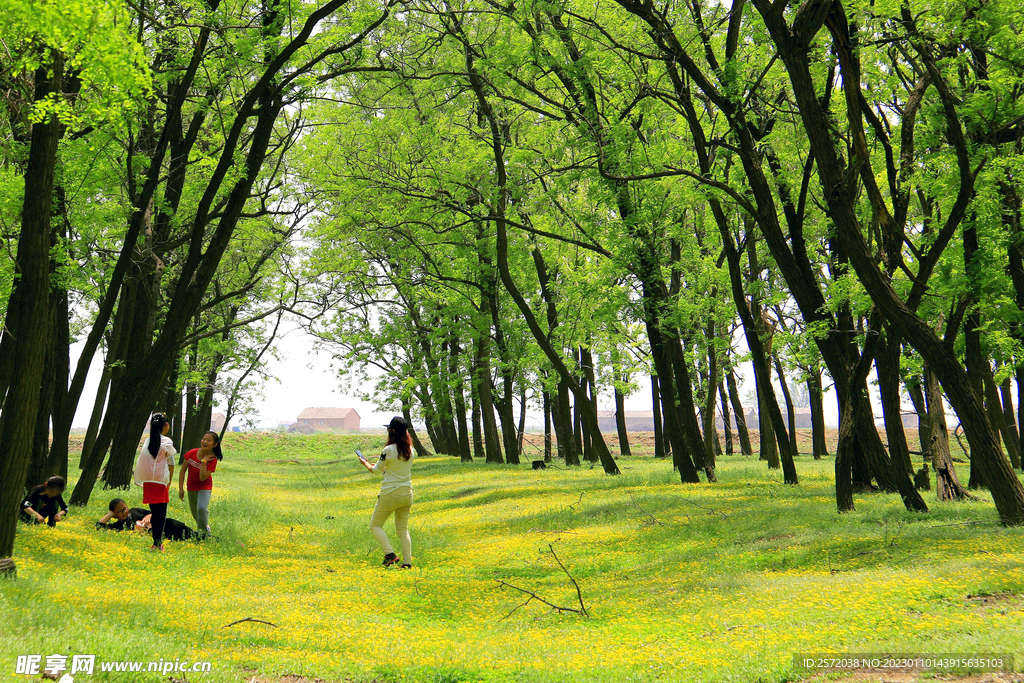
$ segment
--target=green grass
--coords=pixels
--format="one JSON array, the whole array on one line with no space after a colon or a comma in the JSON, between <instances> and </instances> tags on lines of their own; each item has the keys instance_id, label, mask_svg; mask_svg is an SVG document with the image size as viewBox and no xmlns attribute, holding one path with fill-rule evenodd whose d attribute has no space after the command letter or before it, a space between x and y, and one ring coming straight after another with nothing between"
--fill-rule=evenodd
<instances>
[{"instance_id":1,"label":"green grass","mask_svg":"<svg viewBox=\"0 0 1024 683\"><path fill-rule=\"evenodd\" d=\"M97 673L75 681L277 681L289 674L332 681L454 682L791 681L810 675L792 666L795 653L1012 653L1024 658L1024 529L1000 527L991 500L939 504L927 495L930 513L907 513L896 495L859 494L853 514L835 513L832 459L797 458L801 484L791 488L757 459L732 456L719 460L718 485L680 485L669 463L643 456L619 458L622 476L608 477L600 469L494 466L435 456L416 463L412 528L416 566L412 571L382 570L380 552L366 529L379 481L359 467L352 450L379 451L380 436L230 435L216 477L210 520L218 539L204 544L169 543L164 554L149 553L146 539L92 530L111 493L97 490L88 508L76 510L57 530L20 526L15 551L19 579L0 584L0 680L34 680L13 674L17 655L96 654L98 661L210 661L210 674ZM552 548L580 586L590 618L554 611L499 582L526 589L559 606L579 608L575 588L553 557ZM192 524L186 505L174 499L169 515ZM133 489L125 499L138 506L142 493Z\"/></svg>"}]
</instances>

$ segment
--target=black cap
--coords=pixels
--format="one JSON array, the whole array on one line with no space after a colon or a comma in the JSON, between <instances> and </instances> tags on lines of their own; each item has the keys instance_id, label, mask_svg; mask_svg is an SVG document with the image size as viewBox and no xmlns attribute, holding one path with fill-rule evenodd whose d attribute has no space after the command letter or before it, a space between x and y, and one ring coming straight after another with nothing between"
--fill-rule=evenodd
<instances>
[{"instance_id":1,"label":"black cap","mask_svg":"<svg viewBox=\"0 0 1024 683\"><path fill-rule=\"evenodd\" d=\"M392 418L389 424L384 425L385 427L398 429L398 428L408 430L408 423L402 416L396 416Z\"/></svg>"}]
</instances>

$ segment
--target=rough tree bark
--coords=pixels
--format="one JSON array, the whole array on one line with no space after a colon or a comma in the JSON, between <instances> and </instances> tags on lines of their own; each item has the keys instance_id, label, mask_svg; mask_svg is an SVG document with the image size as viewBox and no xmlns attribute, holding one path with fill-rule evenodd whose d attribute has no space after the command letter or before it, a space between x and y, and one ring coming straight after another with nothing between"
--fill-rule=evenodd
<instances>
[{"instance_id":1,"label":"rough tree bark","mask_svg":"<svg viewBox=\"0 0 1024 683\"><path fill-rule=\"evenodd\" d=\"M753 0L784 63L816 163L819 177L837 234L861 282L886 321L899 327L905 338L922 356L938 377L950 401L960 418L971 444L973 461L983 470L1001 519L1008 524L1024 524L1024 490L1001 450L996 436L992 429L981 397L975 392L963 367L953 353L895 291L879 269L874 257L864 241L855 198L847 181L849 173L835 147L828 115L821 107L810 69L809 42L827 16L841 65L848 102L858 101L860 77L852 56L846 15L841 5L825 1L811 3L796 16L792 30L783 15L764 0ZM956 145L961 174L972 173L965 146ZM825 14L817 20L813 18L823 10ZM859 123L858 114L849 118ZM952 102L943 102L944 106L952 108ZM951 136L957 134L950 125Z\"/></svg>"},{"instance_id":2,"label":"rough tree bark","mask_svg":"<svg viewBox=\"0 0 1024 683\"><path fill-rule=\"evenodd\" d=\"M823 406L823 393L820 370L815 367L808 373L807 386L810 405L812 428L812 446L813 456L816 460L828 455L825 428L825 422Z\"/></svg>"},{"instance_id":3,"label":"rough tree bark","mask_svg":"<svg viewBox=\"0 0 1024 683\"><path fill-rule=\"evenodd\" d=\"M53 115L32 126L28 163L26 168L21 230L18 242L16 272L18 279L9 302L7 319L13 322L18 336L4 349L10 353L10 366L16 369L9 378L0 425L0 558L12 557L19 505L22 498L38 412L48 338L50 225L53 203L53 191L59 141L64 135L65 125ZM34 100L38 102L65 91L63 54L49 50L47 64L36 70Z\"/></svg>"}]
</instances>

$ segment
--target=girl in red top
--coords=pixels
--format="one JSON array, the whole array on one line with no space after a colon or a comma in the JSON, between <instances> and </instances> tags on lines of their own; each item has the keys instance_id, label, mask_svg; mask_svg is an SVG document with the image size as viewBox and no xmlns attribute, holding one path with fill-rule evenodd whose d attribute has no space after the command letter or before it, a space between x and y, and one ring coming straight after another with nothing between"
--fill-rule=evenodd
<instances>
[{"instance_id":1,"label":"girl in red top","mask_svg":"<svg viewBox=\"0 0 1024 683\"><path fill-rule=\"evenodd\" d=\"M185 479L187 471L187 489L190 508L197 525L197 531L201 539L211 532L208 523L208 511L213 482L212 474L222 457L219 434L210 430L203 437L199 448L191 450L184 454L179 479L179 498L185 499Z\"/></svg>"},{"instance_id":2,"label":"girl in red top","mask_svg":"<svg viewBox=\"0 0 1024 683\"><path fill-rule=\"evenodd\" d=\"M155 413L150 420L150 434L141 450L136 464L134 476L135 484L143 487L143 503L150 506L152 520L153 550L163 551L162 539L169 498L169 486L173 476L174 465L173 456L177 453L170 438L166 436L170 429L170 423L162 413Z\"/></svg>"}]
</instances>

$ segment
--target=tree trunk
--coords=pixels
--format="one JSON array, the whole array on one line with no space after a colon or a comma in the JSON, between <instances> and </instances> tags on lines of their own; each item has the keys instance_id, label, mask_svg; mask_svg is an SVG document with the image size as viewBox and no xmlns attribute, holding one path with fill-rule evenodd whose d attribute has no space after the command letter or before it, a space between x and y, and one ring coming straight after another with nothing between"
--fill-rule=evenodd
<instances>
[{"instance_id":1,"label":"tree trunk","mask_svg":"<svg viewBox=\"0 0 1024 683\"><path fill-rule=\"evenodd\" d=\"M477 386L486 456L485 461L489 463L504 464L495 416L488 350L489 333L485 331L477 341Z\"/></svg>"},{"instance_id":2,"label":"tree trunk","mask_svg":"<svg viewBox=\"0 0 1024 683\"><path fill-rule=\"evenodd\" d=\"M733 407L741 449L741 454L749 456L752 455L752 447L749 436L749 432L743 407L738 392L738 388L734 370L731 366L726 374L729 397Z\"/></svg>"},{"instance_id":3,"label":"tree trunk","mask_svg":"<svg viewBox=\"0 0 1024 683\"><path fill-rule=\"evenodd\" d=\"M1024 490L998 445L998 441L988 422L981 395L976 391L951 349L947 348L932 330L892 288L863 239L862 228L853 196L847 191L844 176L848 171L834 145L828 114L823 110L811 75L807 45L783 28L782 15L773 15L761 1L758 9L786 67L810 146L814 153L821 186L835 190L826 196L835 232L867 293L889 323L898 326L906 339L936 372L967 433L972 449L972 461L983 469L1001 519L1008 524L1024 524ZM852 89L858 87L859 80L848 42L844 42L840 53L843 70L842 82ZM829 27L839 31L846 26L842 8L833 6L837 21ZM961 165L970 173L970 162Z\"/></svg>"},{"instance_id":4,"label":"tree trunk","mask_svg":"<svg viewBox=\"0 0 1024 683\"><path fill-rule=\"evenodd\" d=\"M550 392L545 389L542 394L543 406L544 434L544 462L548 463L552 461L552 438L551 399Z\"/></svg>"},{"instance_id":5,"label":"tree trunk","mask_svg":"<svg viewBox=\"0 0 1024 683\"><path fill-rule=\"evenodd\" d=\"M777 437L768 410L765 396L769 393L773 393L770 384L766 393L763 383L757 381L755 376L755 390L758 400L759 459L767 462L769 469L778 469L782 466L778 454L777 442L785 437Z\"/></svg>"},{"instance_id":6,"label":"tree trunk","mask_svg":"<svg viewBox=\"0 0 1024 683\"><path fill-rule=\"evenodd\" d=\"M792 452L789 446L789 439L771 382L769 359L772 355L770 336L765 328L763 312L756 296L751 295L749 305L744 291L740 266L740 256L734 245L732 236L728 231L728 225L716 200L711 202L724 241L733 297L744 328L754 367L759 407L759 427L761 435L761 457L767 459L769 468L776 469L783 466L785 483L798 484ZM760 272L756 252L756 240L748 238L747 248L751 277ZM753 222L747 219L747 235L753 235Z\"/></svg>"},{"instance_id":7,"label":"tree trunk","mask_svg":"<svg viewBox=\"0 0 1024 683\"><path fill-rule=\"evenodd\" d=\"M520 399L520 412L517 433L517 453L523 453L523 443L525 431L526 409L527 400L526 389L524 385L521 390ZM518 457L517 460L515 464L518 464Z\"/></svg>"},{"instance_id":8,"label":"tree trunk","mask_svg":"<svg viewBox=\"0 0 1024 683\"><path fill-rule=\"evenodd\" d=\"M560 453L564 455L566 465L577 466L581 465L580 453L573 429L573 413L570 404L568 382L561 378L558 385L557 415L556 416L557 442ZM557 427L561 421L561 428Z\"/></svg>"},{"instance_id":9,"label":"tree trunk","mask_svg":"<svg viewBox=\"0 0 1024 683\"><path fill-rule=\"evenodd\" d=\"M1018 365L1015 372L1015 378L1017 386L1018 399L1017 408L1017 422L1020 426L1020 430L1024 431L1024 365ZM1022 469L1024 469L1024 462L1022 462Z\"/></svg>"},{"instance_id":10,"label":"tree trunk","mask_svg":"<svg viewBox=\"0 0 1024 683\"><path fill-rule=\"evenodd\" d=\"M439 428L445 443L447 454L461 458L461 451L453 401L453 373L450 366L451 346L451 341L447 340L440 346L441 352L440 357L435 359L431 356L431 361L434 365L437 378L433 384L433 394L436 398Z\"/></svg>"},{"instance_id":11,"label":"tree trunk","mask_svg":"<svg viewBox=\"0 0 1024 683\"><path fill-rule=\"evenodd\" d=\"M924 368L925 390L930 437L931 441L929 449L935 474L937 498L941 501L964 500L970 497L967 491L959 481L950 452L941 388L935 374L926 364Z\"/></svg>"},{"instance_id":12,"label":"tree trunk","mask_svg":"<svg viewBox=\"0 0 1024 683\"><path fill-rule=\"evenodd\" d=\"M586 388L591 406L596 414L598 408L595 371L594 373L592 354L588 346L580 346L579 351L580 365L582 372L582 385ZM591 434L584 428L584 457L589 462L596 463L600 461L593 443L595 436Z\"/></svg>"},{"instance_id":13,"label":"tree trunk","mask_svg":"<svg viewBox=\"0 0 1024 683\"><path fill-rule=\"evenodd\" d=\"M60 367L59 357L61 353L57 316L59 305L55 302L60 296L60 291L52 287L49 293L49 313L47 320L49 341L46 351L43 379L39 397L40 404L37 414L30 466L25 484L26 488L31 488L45 481L49 476L56 475L66 476L66 456L67 444L65 439L63 463L63 474L56 458L51 459L50 436L50 427L54 404L60 399L56 396L58 383L63 383L66 391L66 373L62 378L57 371ZM50 264L50 278L52 283L56 270L56 265L51 257ZM63 297L66 309L66 290ZM62 353L68 353L66 344ZM51 255L53 245L51 240Z\"/></svg>"},{"instance_id":14,"label":"tree trunk","mask_svg":"<svg viewBox=\"0 0 1024 683\"><path fill-rule=\"evenodd\" d=\"M180 444L182 452L186 449L183 441L184 429L182 414L183 405L182 391L178 384L179 380L179 376L178 365L176 364L171 376L166 401L166 408L165 412L171 425L171 429L169 435L173 443Z\"/></svg>"},{"instance_id":15,"label":"tree trunk","mask_svg":"<svg viewBox=\"0 0 1024 683\"><path fill-rule=\"evenodd\" d=\"M723 419L723 428L725 444L725 455L731 455L734 453L734 448L732 430L732 419L725 388L724 380L719 377L719 382L717 387Z\"/></svg>"},{"instance_id":16,"label":"tree trunk","mask_svg":"<svg viewBox=\"0 0 1024 683\"><path fill-rule=\"evenodd\" d=\"M666 457L665 446L665 441L661 408L661 402L659 380L658 375L653 374L650 376L652 389L653 415L653 421L655 440L655 452L654 457L660 459Z\"/></svg>"},{"instance_id":17,"label":"tree trunk","mask_svg":"<svg viewBox=\"0 0 1024 683\"><path fill-rule=\"evenodd\" d=\"M1006 442L1011 446L1009 450L1011 454L1011 463L1015 463L1016 469L1021 469L1021 443L1020 434L1017 427L1013 404L1012 393L1011 380L1008 375L1000 386L1000 395L1002 402L1004 420L1006 427ZM1016 454L1016 460L1014 460L1014 454Z\"/></svg>"},{"instance_id":18,"label":"tree trunk","mask_svg":"<svg viewBox=\"0 0 1024 683\"><path fill-rule=\"evenodd\" d=\"M557 445L558 458L565 460L567 464L580 464L573 452L575 447L570 437L571 431L571 420L568 409L568 385L559 377L554 397L547 392L548 403ZM554 291L551 286L552 275L547 266L539 246L535 246L532 251L532 255L540 286L542 298L546 306L546 317L549 336L553 337L558 326L557 308ZM546 438L546 458L551 448L550 438ZM549 378L549 372L544 370L545 379Z\"/></svg>"},{"instance_id":19,"label":"tree trunk","mask_svg":"<svg viewBox=\"0 0 1024 683\"><path fill-rule=\"evenodd\" d=\"M84 506L88 504L93 489L107 455L107 451L111 442L113 431L113 422L109 410L107 416L103 421L94 444L88 453L88 457L83 467L78 481L68 501L69 505L75 505Z\"/></svg>"},{"instance_id":20,"label":"tree trunk","mask_svg":"<svg viewBox=\"0 0 1024 683\"><path fill-rule=\"evenodd\" d=\"M64 132L64 125L51 114L47 119L33 125L26 171L21 230L17 250L17 266L20 277L8 304L8 320L16 320L17 337L9 347L10 367L16 369L10 377L0 421L0 558L12 557L19 508L31 452L36 421L40 406L40 390L43 377L48 338L50 224L53 202L54 177L59 142ZM64 91L62 79L64 59L57 51L49 51L49 64L36 70L34 101L39 102Z\"/></svg>"},{"instance_id":21,"label":"tree trunk","mask_svg":"<svg viewBox=\"0 0 1024 683\"><path fill-rule=\"evenodd\" d=\"M411 416L411 406L409 401L406 397L402 397L402 406L403 416L408 426L408 431L412 441L413 448L417 457L425 457L430 455L430 452L423 446L418 433L414 428Z\"/></svg>"},{"instance_id":22,"label":"tree trunk","mask_svg":"<svg viewBox=\"0 0 1024 683\"><path fill-rule=\"evenodd\" d=\"M614 392L615 405L616 425L618 436L620 455L631 455L625 417L624 402L624 395L620 388L616 386ZM628 382L628 376L624 375L619 375L619 381L623 383Z\"/></svg>"},{"instance_id":23,"label":"tree trunk","mask_svg":"<svg viewBox=\"0 0 1024 683\"><path fill-rule=\"evenodd\" d=\"M501 426L501 433L505 454L505 459L508 464L520 464L516 425L513 407L515 365L504 339L504 334L497 314L496 297L492 302L492 311L495 334L495 343L499 350L500 366L499 371L501 376L503 388L503 394L501 399L495 402L499 415Z\"/></svg>"},{"instance_id":24,"label":"tree trunk","mask_svg":"<svg viewBox=\"0 0 1024 683\"><path fill-rule=\"evenodd\" d=\"M45 410L52 418L54 439L50 447L46 469L52 474L57 474L67 479L68 473L69 446L67 435L70 431L75 408L69 406L68 384L70 372L70 316L68 292L66 286L62 285L58 270L64 264L58 262L54 255L63 251L58 249L68 236L67 208L65 192L63 186L56 186L55 193L60 219L55 221L51 234L51 288L50 292L51 332L50 349L47 372L50 388L43 391L52 393L48 403L41 404L40 411ZM46 441L50 440L49 425L47 425L45 437Z\"/></svg>"},{"instance_id":25,"label":"tree trunk","mask_svg":"<svg viewBox=\"0 0 1024 683\"><path fill-rule=\"evenodd\" d=\"M796 425L795 410L785 373L777 354L773 354L772 358L783 395L787 410L787 423L788 427L787 432L790 452L792 456L798 455L798 449Z\"/></svg>"},{"instance_id":26,"label":"tree trunk","mask_svg":"<svg viewBox=\"0 0 1024 683\"><path fill-rule=\"evenodd\" d=\"M922 453L923 463L932 463L931 444L931 433L929 417L920 378L915 377L906 379L905 385L917 415L919 440Z\"/></svg>"},{"instance_id":27,"label":"tree trunk","mask_svg":"<svg viewBox=\"0 0 1024 683\"><path fill-rule=\"evenodd\" d=\"M44 361L44 376L40 391L40 405L37 412L32 441L32 448L29 467L24 484L25 488L29 489L42 483L50 476L59 472L49 470L50 407L53 399L52 393L53 381L52 363L47 362L51 360L52 348L46 350L46 361Z\"/></svg>"},{"instance_id":28,"label":"tree trunk","mask_svg":"<svg viewBox=\"0 0 1024 683\"><path fill-rule=\"evenodd\" d=\"M581 401L578 396L573 395L572 399L572 433L577 452L586 461L588 451L582 426Z\"/></svg>"},{"instance_id":29,"label":"tree trunk","mask_svg":"<svg viewBox=\"0 0 1024 683\"><path fill-rule=\"evenodd\" d=\"M1024 236L1024 222L1021 215L1021 201L1016 184L1012 182L1000 182L999 186L1003 204L1002 219L1010 234L1010 238L1007 242L1008 269L1014 289L1016 305L1019 311L1024 311L1024 252L1021 247ZM1022 451L1021 434L1024 429L1024 365L1016 358L1015 367L1015 377L1017 385L1018 399L1016 418L1012 409L1013 404L1010 391L1009 378L1004 382L1003 399L1005 418L1007 425L1014 425L1018 453ZM1018 322L1010 322L1010 333L1020 343L1024 343L1024 325Z\"/></svg>"},{"instance_id":30,"label":"tree trunk","mask_svg":"<svg viewBox=\"0 0 1024 683\"><path fill-rule=\"evenodd\" d=\"M111 374L110 368L104 363L104 367L101 376L88 426L84 438L79 464L79 469L84 468L90 452L94 446L104 411L108 392Z\"/></svg>"},{"instance_id":31,"label":"tree trunk","mask_svg":"<svg viewBox=\"0 0 1024 683\"><path fill-rule=\"evenodd\" d=\"M903 426L901 400L899 391L901 342L899 335L889 325L879 340L875 361L883 413L884 426L888 442L889 454L894 466L902 468L909 476L913 477L914 471Z\"/></svg>"},{"instance_id":32,"label":"tree trunk","mask_svg":"<svg viewBox=\"0 0 1024 683\"><path fill-rule=\"evenodd\" d=\"M1002 438L1013 469L1021 469L1021 455L1019 449L1019 445L1010 429L1012 422L1012 406L1010 410L1011 419L1009 425L1005 418L1006 412L1002 404L1001 398L993 377L989 372L985 378L986 403L990 413L992 422Z\"/></svg>"},{"instance_id":33,"label":"tree trunk","mask_svg":"<svg viewBox=\"0 0 1024 683\"><path fill-rule=\"evenodd\" d=\"M704 451L706 472L710 480L715 478L713 472L716 462L717 430L715 418L716 414L716 388L718 384L718 363L717 354L714 344L716 331L713 319L708 322L706 336L708 344L708 370L705 385L706 389L705 400L703 408L703 423Z\"/></svg>"},{"instance_id":34,"label":"tree trunk","mask_svg":"<svg viewBox=\"0 0 1024 683\"><path fill-rule=\"evenodd\" d=\"M471 409L473 456L475 460L485 459L485 448L483 439L482 420L479 398L477 376L475 361L473 361L471 372Z\"/></svg>"},{"instance_id":35,"label":"tree trunk","mask_svg":"<svg viewBox=\"0 0 1024 683\"><path fill-rule=\"evenodd\" d=\"M105 412L99 414L94 408L97 430L94 443L87 451L83 450L83 457L80 476L69 501L72 505L87 505L107 454L113 435L113 414L112 409L114 405L113 390L114 384L125 374L124 361L130 341L130 328L129 321L133 318L134 298L127 294L120 299L111 329L104 369L109 375L109 387Z\"/></svg>"},{"instance_id":36,"label":"tree trunk","mask_svg":"<svg viewBox=\"0 0 1024 683\"><path fill-rule=\"evenodd\" d=\"M846 408L846 415L840 414L839 437L835 462L836 500L838 513L851 512L855 509L853 498L853 464L855 459L856 435L849 408ZM847 392L847 397L840 396L839 401L841 405L849 406L851 399ZM849 381L842 384L848 393Z\"/></svg>"},{"instance_id":37,"label":"tree trunk","mask_svg":"<svg viewBox=\"0 0 1024 683\"><path fill-rule=\"evenodd\" d=\"M823 394L820 371L816 366L808 375L807 384L809 398L812 427L812 448L814 459L818 460L828 455L825 430L825 421L823 409Z\"/></svg>"},{"instance_id":38,"label":"tree trunk","mask_svg":"<svg viewBox=\"0 0 1024 683\"><path fill-rule=\"evenodd\" d=\"M453 389L455 415L458 431L459 454L462 462L469 462L473 460L471 449L470 438L467 420L465 398L465 389L462 370L460 366L459 357L461 350L457 340L453 339L450 346L450 372L456 379L455 385Z\"/></svg>"},{"instance_id":39,"label":"tree trunk","mask_svg":"<svg viewBox=\"0 0 1024 683\"><path fill-rule=\"evenodd\" d=\"M434 414L429 405L429 399L425 398L427 395L426 391L421 388L420 397L424 421L425 431L430 442L433 452L439 454L448 454L443 439L439 434L434 419Z\"/></svg>"},{"instance_id":40,"label":"tree trunk","mask_svg":"<svg viewBox=\"0 0 1024 683\"><path fill-rule=\"evenodd\" d=\"M1000 457L1005 457L999 446L999 440L1002 435L996 417L1001 421L1001 408L993 405L989 387L991 383L989 362L983 353L981 341L981 322L979 306L982 295L981 286L978 280L982 264L977 262L979 246L976 224L976 216L972 216L971 220L965 223L963 230L964 266L968 277L970 308L963 322L963 329L965 345L964 357L968 381L984 406ZM972 458L968 485L969 489L987 488L984 466L975 463Z\"/></svg>"},{"instance_id":41,"label":"tree trunk","mask_svg":"<svg viewBox=\"0 0 1024 683\"><path fill-rule=\"evenodd\" d=\"M685 403L675 390L689 391L689 377L685 371L681 373L673 360L674 355L681 352L681 347L677 339L664 334L658 322L664 317L656 310L660 304L651 301L645 296L646 307L650 309L645 313L649 341L657 370L663 415L664 432L671 451L673 463L683 483L700 483L693 455L703 460L703 440L699 434L694 407L691 400L688 408L680 404Z\"/></svg>"}]
</instances>

